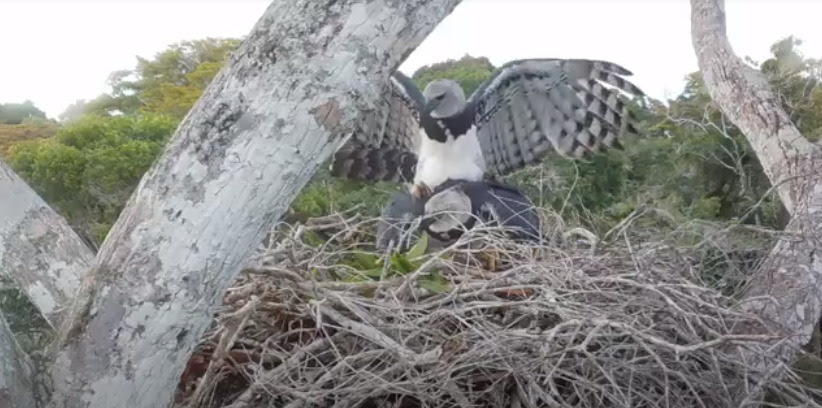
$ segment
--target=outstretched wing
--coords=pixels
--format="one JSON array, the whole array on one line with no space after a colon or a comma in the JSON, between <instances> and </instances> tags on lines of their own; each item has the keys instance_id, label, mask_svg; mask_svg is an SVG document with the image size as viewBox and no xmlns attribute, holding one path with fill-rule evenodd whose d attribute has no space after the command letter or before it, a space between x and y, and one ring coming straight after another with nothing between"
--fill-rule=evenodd
<instances>
[{"instance_id":1,"label":"outstretched wing","mask_svg":"<svg viewBox=\"0 0 822 408\"><path fill-rule=\"evenodd\" d=\"M564 156L578 158L588 153L610 147L620 148L619 140L627 133L638 133L633 123L635 119L619 95L620 91L640 96L645 95L640 89L618 75L631 75L630 71L616 64L603 61L579 59L529 59L512 61L502 66L472 94L468 102L474 106L477 131L489 173L501 175L520 169L539 160L552 149ZM604 83L615 88L609 90Z\"/></svg>"},{"instance_id":2,"label":"outstretched wing","mask_svg":"<svg viewBox=\"0 0 822 408\"><path fill-rule=\"evenodd\" d=\"M424 105L424 97L414 83L405 75L397 71L386 85L382 94L382 99L375 110L363 113L359 118L353 135L349 141L335 153L331 167L331 174L339 177L369 181L392 181L399 182L412 180L417 161L417 152L420 141L419 126L420 113Z\"/></svg>"}]
</instances>

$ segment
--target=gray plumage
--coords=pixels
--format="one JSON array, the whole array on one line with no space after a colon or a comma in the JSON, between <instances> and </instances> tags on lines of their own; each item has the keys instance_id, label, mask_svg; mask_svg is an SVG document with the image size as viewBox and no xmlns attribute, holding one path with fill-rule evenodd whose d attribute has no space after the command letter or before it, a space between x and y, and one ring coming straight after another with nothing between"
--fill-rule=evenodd
<instances>
[{"instance_id":1,"label":"gray plumage","mask_svg":"<svg viewBox=\"0 0 822 408\"><path fill-rule=\"evenodd\" d=\"M357 121L351 139L335 153L331 166L331 175L352 179L371 181L412 182L416 165L420 139L419 129L420 107L424 105L424 98L411 80L400 72L393 74L383 89L380 100L376 103L377 109L361 113Z\"/></svg>"},{"instance_id":2,"label":"gray plumage","mask_svg":"<svg viewBox=\"0 0 822 408\"><path fill-rule=\"evenodd\" d=\"M458 84L449 80L431 81L422 93L408 77L400 72L395 73L384 87L383 99L374 110L361 114L352 138L335 155L332 165L332 174L341 177L373 181L411 182L414 178L422 136L444 143L450 137L459 137L474 127L484 158L486 175L502 176L539 161L551 150L563 156L575 158L610 147L620 147L620 141L626 134L636 134L635 119L620 93L642 96L644 92L620 76L631 75L630 71L614 63L582 59L546 59L514 60L500 67L467 99Z\"/></svg>"},{"instance_id":3,"label":"gray plumage","mask_svg":"<svg viewBox=\"0 0 822 408\"><path fill-rule=\"evenodd\" d=\"M542 235L539 217L532 202L514 187L497 182L487 181L474 182L461 180L449 180L434 190L429 198L419 201L405 191L396 192L384 210L378 231L377 247L381 250L386 250L390 241L394 242L394 248L404 251L410 247L410 238L415 231L415 220L419 220L419 228L433 238L443 243L451 242L481 222L486 225L494 225L506 228L514 240L540 241Z\"/></svg>"},{"instance_id":4,"label":"gray plumage","mask_svg":"<svg viewBox=\"0 0 822 408\"><path fill-rule=\"evenodd\" d=\"M539 241L542 237L539 217L533 204L525 195L512 186L487 180L476 182L449 180L441 185L438 189L424 205L424 219L421 226L429 234L442 241L449 241L459 238L464 232L473 228L479 223L489 226L503 227L508 230L510 237L516 240Z\"/></svg>"},{"instance_id":5,"label":"gray plumage","mask_svg":"<svg viewBox=\"0 0 822 408\"><path fill-rule=\"evenodd\" d=\"M414 198L409 192L403 190L395 192L390 198L389 203L384 208L379 221L377 231L377 240L376 245L379 250L384 251L390 248L395 248L401 251L405 251L410 247L412 239L418 236L413 226L415 219L423 213L423 202Z\"/></svg>"},{"instance_id":6,"label":"gray plumage","mask_svg":"<svg viewBox=\"0 0 822 408\"><path fill-rule=\"evenodd\" d=\"M467 103L463 89L455 81L444 79L438 79L430 82L425 88L423 92L423 96L426 102L424 111L429 113L432 118L437 119L455 116L462 112Z\"/></svg>"}]
</instances>

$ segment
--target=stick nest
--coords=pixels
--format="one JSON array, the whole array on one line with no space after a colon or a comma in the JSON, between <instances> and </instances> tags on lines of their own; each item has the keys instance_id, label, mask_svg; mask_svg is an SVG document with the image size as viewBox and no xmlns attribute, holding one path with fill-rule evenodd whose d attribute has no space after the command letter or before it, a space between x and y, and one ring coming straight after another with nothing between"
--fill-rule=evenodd
<instances>
[{"instance_id":1,"label":"stick nest","mask_svg":"<svg viewBox=\"0 0 822 408\"><path fill-rule=\"evenodd\" d=\"M338 214L297 226L279 226L224 297L224 309L216 313L213 326L191 358L181 378L175 405L181 407L553 407L736 407L738 384L763 383L769 395L793 401L809 401L808 390L791 375L775 380L740 358L739 350L776 341L756 317L739 312L734 294L769 246L769 232L733 231L703 224L669 227L664 220L635 213L597 242L593 234L581 229L567 230L558 217L544 217L551 244L519 246L492 229L477 229L442 250L383 257L370 251L374 221Z\"/></svg>"}]
</instances>

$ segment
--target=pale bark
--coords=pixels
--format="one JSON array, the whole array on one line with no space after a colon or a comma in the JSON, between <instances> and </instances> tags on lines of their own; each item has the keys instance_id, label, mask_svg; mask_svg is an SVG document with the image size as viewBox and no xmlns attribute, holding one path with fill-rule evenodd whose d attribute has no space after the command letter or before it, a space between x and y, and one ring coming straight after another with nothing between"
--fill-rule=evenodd
<instances>
[{"instance_id":1,"label":"pale bark","mask_svg":"<svg viewBox=\"0 0 822 408\"><path fill-rule=\"evenodd\" d=\"M803 162L819 148L801 135L771 90L766 78L760 72L749 66L736 56L727 37L724 9L724 0L691 0L692 16L692 39L701 72L713 100L727 117L743 132L752 146L772 184L776 186L781 200L790 213L794 215L797 202L807 195L806 189L818 175L805 173L807 167Z\"/></svg>"},{"instance_id":2,"label":"pale bark","mask_svg":"<svg viewBox=\"0 0 822 408\"><path fill-rule=\"evenodd\" d=\"M36 395L33 364L30 359L20 347L8 325L1 310L0 313L0 408L30 408L39 406Z\"/></svg>"},{"instance_id":3,"label":"pale bark","mask_svg":"<svg viewBox=\"0 0 822 408\"><path fill-rule=\"evenodd\" d=\"M385 0L357 1L278 0L273 2L228 64L219 73L179 127L161 158L146 174L98 253L63 337L56 350L51 377L54 383L53 407L162 407L168 404L191 351L211 322L213 309L271 223L279 218L319 165L345 141L359 111L373 105L389 75L461 0Z\"/></svg>"},{"instance_id":4,"label":"pale bark","mask_svg":"<svg viewBox=\"0 0 822 408\"><path fill-rule=\"evenodd\" d=\"M50 323L57 326L80 285L81 280L93 262L94 255L64 219L52 209L0 158L0 273L11 279L17 288L22 290Z\"/></svg>"},{"instance_id":5,"label":"pale bark","mask_svg":"<svg viewBox=\"0 0 822 408\"><path fill-rule=\"evenodd\" d=\"M761 370L774 367L783 362L790 363L799 349L811 338L822 311L822 242L820 235L822 228L822 154L819 147L807 141L792 123L772 92L764 76L746 65L735 55L727 38L723 0L691 0L693 44L708 90L725 115L746 135L772 184L777 186L779 196L792 216L784 237L777 242L766 260L752 277L744 298L743 308L759 314L786 338L767 349L753 350L761 358L753 358L753 352L746 356L751 362L759 362ZM749 397L750 391L740 390L740 398Z\"/></svg>"}]
</instances>

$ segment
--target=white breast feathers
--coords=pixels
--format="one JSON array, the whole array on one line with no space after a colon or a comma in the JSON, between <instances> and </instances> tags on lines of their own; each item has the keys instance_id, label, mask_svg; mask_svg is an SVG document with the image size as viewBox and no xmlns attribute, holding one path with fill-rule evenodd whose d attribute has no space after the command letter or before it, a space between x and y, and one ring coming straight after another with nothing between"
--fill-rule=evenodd
<instances>
[{"instance_id":1,"label":"white breast feathers","mask_svg":"<svg viewBox=\"0 0 822 408\"><path fill-rule=\"evenodd\" d=\"M479 181L483 179L486 166L481 147L477 138L475 127L471 127L466 133L455 140L450 135L444 144L427 137L422 129L422 140L419 153L414 182L422 182L432 189L448 179L456 179L474 181Z\"/></svg>"}]
</instances>

